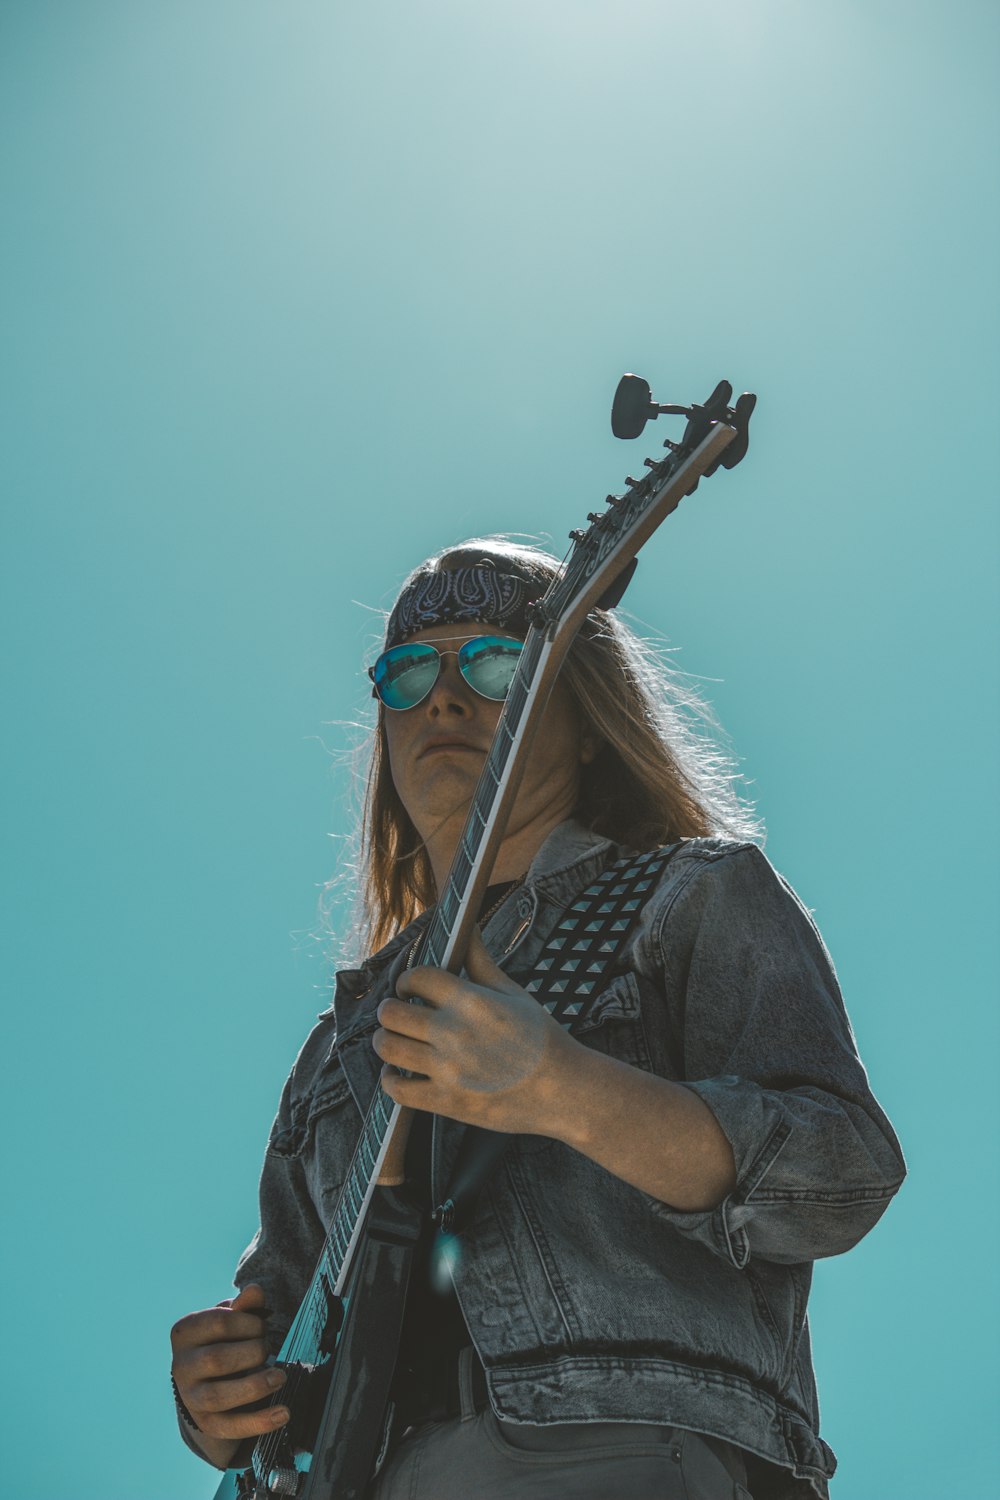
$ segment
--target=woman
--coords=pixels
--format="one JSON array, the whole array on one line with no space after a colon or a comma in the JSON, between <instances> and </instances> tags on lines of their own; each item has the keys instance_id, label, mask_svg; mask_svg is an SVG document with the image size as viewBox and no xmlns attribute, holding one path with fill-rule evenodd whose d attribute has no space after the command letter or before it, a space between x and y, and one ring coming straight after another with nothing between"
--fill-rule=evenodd
<instances>
[{"instance_id":1,"label":"woman","mask_svg":"<svg viewBox=\"0 0 1000 1500\"><path fill-rule=\"evenodd\" d=\"M428 1253L414 1275L394 1388L401 1436L371 1490L373 1500L538 1497L824 1497L835 1460L820 1435L805 1311L813 1259L847 1250L878 1220L906 1170L892 1129L870 1092L827 953L806 911L761 853L725 760L691 729L692 700L613 615L594 610L573 645L533 746L462 977L409 964L451 864L535 600L558 567L546 554L492 537L430 558L407 579L387 623L385 649L372 671L379 704L364 822L364 912L373 958L338 975L334 1005L308 1038L283 1093L261 1176L261 1228L235 1273L240 1296L174 1326L174 1377L190 1444L220 1467L239 1461L239 1441L282 1425L281 1372L259 1366L283 1341L320 1250L372 1090L418 1110L409 1166L425 1188L433 1115L435 1166L441 1173L464 1123L484 1125L516 1138L479 1203L443 1287ZM568 905L617 857L665 845L671 853L576 1034L560 1026L524 987ZM263 1413L236 1410L270 1393L277 1404Z\"/></svg>"}]
</instances>

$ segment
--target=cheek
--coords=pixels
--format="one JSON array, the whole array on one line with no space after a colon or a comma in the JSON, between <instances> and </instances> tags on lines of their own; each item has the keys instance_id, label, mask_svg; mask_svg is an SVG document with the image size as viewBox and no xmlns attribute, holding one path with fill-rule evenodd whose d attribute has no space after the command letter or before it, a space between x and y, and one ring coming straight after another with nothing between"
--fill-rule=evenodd
<instances>
[{"instance_id":1,"label":"cheek","mask_svg":"<svg viewBox=\"0 0 1000 1500\"><path fill-rule=\"evenodd\" d=\"M535 743L536 751L532 758L543 775L550 775L560 770L576 770L579 765L579 732L576 715L570 701L557 689L550 703L539 729Z\"/></svg>"},{"instance_id":2,"label":"cheek","mask_svg":"<svg viewBox=\"0 0 1000 1500\"><path fill-rule=\"evenodd\" d=\"M402 733L403 725L394 723L387 713L384 728L384 736L387 762L393 779L397 784L405 762L403 751L406 735Z\"/></svg>"}]
</instances>

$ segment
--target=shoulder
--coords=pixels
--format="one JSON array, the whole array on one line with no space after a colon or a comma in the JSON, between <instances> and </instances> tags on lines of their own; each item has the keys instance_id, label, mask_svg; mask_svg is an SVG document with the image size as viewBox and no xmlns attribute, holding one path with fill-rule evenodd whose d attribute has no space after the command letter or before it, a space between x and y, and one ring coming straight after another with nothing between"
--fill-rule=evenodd
<instances>
[{"instance_id":1,"label":"shoulder","mask_svg":"<svg viewBox=\"0 0 1000 1500\"><path fill-rule=\"evenodd\" d=\"M740 975L740 983L778 983L783 974L808 975L825 990L837 989L836 969L812 915L793 888L756 843L710 838L685 841L670 859L644 914L636 952L639 962L686 984L693 974Z\"/></svg>"},{"instance_id":2,"label":"shoulder","mask_svg":"<svg viewBox=\"0 0 1000 1500\"><path fill-rule=\"evenodd\" d=\"M703 895L716 894L745 884L779 878L759 845L750 841L737 841L719 837L698 837L684 840L677 844L665 846L659 853L667 859L658 882L655 898L659 904L675 902L694 887Z\"/></svg>"},{"instance_id":3,"label":"shoulder","mask_svg":"<svg viewBox=\"0 0 1000 1500\"><path fill-rule=\"evenodd\" d=\"M649 903L648 917L644 924L652 934L660 938L668 930L681 940L686 932L692 939L706 928L717 931L720 940L729 945L743 937L760 934L768 927L786 923L815 930L809 911L757 843L714 837L688 839L663 851L668 857Z\"/></svg>"}]
</instances>

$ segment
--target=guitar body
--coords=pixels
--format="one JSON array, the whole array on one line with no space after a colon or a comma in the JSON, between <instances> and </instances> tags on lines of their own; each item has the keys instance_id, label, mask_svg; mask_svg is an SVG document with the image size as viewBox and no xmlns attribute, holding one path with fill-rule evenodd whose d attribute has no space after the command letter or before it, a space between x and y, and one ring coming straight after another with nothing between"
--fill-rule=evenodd
<instances>
[{"instance_id":1,"label":"guitar body","mask_svg":"<svg viewBox=\"0 0 1000 1500\"><path fill-rule=\"evenodd\" d=\"M293 1418L288 1430L266 1444L257 1442L250 1467L241 1472L228 1471L214 1500L270 1500L281 1494L301 1500L361 1500L370 1481L381 1443L413 1256L422 1228L422 1213L392 1188L378 1188L372 1197L343 1302L343 1319L339 1301L328 1304L326 1317L312 1319L310 1346L297 1339L295 1361L277 1360L290 1374L281 1398L292 1397Z\"/></svg>"},{"instance_id":2,"label":"guitar body","mask_svg":"<svg viewBox=\"0 0 1000 1500\"><path fill-rule=\"evenodd\" d=\"M391 1189L378 1189L369 1211L365 1237L334 1359L332 1380L316 1436L313 1461L300 1500L361 1500L368 1485L383 1436L384 1420L395 1363L412 1261L421 1226L421 1215Z\"/></svg>"}]
</instances>

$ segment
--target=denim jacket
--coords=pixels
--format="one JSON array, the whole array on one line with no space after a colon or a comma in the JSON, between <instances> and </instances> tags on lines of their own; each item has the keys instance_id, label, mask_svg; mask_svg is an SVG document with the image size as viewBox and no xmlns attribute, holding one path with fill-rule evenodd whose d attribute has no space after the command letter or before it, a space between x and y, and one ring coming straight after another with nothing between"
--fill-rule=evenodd
<instances>
[{"instance_id":1,"label":"denim jacket","mask_svg":"<svg viewBox=\"0 0 1000 1500\"><path fill-rule=\"evenodd\" d=\"M713 1211L682 1212L627 1184L556 1139L516 1136L463 1237L451 1274L471 1338L485 1367L491 1404L503 1420L524 1423L616 1421L674 1425L723 1438L762 1460L754 1493L789 1500L824 1498L836 1459L821 1437L806 1310L813 1260L847 1251L876 1223L906 1171L893 1129L870 1091L828 953L804 906L755 845L702 837L688 841L667 864L601 991L573 1030L581 1043L694 1090L710 1108L734 1151L737 1179L731 1194ZM333 1004L310 1034L287 1081L269 1140L261 1180L261 1228L239 1263L235 1283L261 1282L266 1291L276 1349L290 1324L314 1269L381 1065L371 1046L378 1002L392 992L426 913L360 968L338 973ZM570 820L554 830L535 857L523 886L510 895L485 929L486 948L522 983L567 904L624 850ZM436 1201L440 1201L463 1127L437 1117L432 1151ZM651 1149L636 1118L636 1149Z\"/></svg>"}]
</instances>

